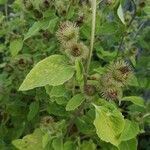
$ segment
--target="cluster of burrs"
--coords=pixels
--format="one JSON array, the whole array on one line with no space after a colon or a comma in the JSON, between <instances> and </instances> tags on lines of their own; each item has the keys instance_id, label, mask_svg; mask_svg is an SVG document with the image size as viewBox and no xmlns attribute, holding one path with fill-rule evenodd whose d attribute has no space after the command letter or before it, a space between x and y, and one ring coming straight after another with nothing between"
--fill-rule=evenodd
<instances>
[{"instance_id":1,"label":"cluster of burrs","mask_svg":"<svg viewBox=\"0 0 150 150\"><path fill-rule=\"evenodd\" d=\"M132 70L129 64L126 62L122 60L119 60L119 61L111 63L107 68L106 72L100 79L100 84L99 89L102 97L108 100L120 100L122 96L123 90L124 87L127 86L128 82L130 78L133 74Z\"/></svg>"},{"instance_id":2,"label":"cluster of burrs","mask_svg":"<svg viewBox=\"0 0 150 150\"><path fill-rule=\"evenodd\" d=\"M56 35L59 41L60 42L64 53L73 61L76 59L86 59L88 56L89 50L87 46L82 42L79 41L79 28L76 26L77 25L69 21L67 21L62 23L61 23L60 27L57 32Z\"/></svg>"}]
</instances>

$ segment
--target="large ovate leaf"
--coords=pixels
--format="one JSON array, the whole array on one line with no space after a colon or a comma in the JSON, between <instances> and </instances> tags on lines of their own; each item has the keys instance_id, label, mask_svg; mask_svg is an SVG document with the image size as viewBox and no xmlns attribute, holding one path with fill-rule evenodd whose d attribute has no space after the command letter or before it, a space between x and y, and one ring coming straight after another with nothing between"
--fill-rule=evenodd
<instances>
[{"instance_id":1,"label":"large ovate leaf","mask_svg":"<svg viewBox=\"0 0 150 150\"><path fill-rule=\"evenodd\" d=\"M134 122L135 121L125 120L125 125L124 129L121 134L120 139L122 141L127 141L136 137L139 132L139 127L138 123Z\"/></svg>"},{"instance_id":2,"label":"large ovate leaf","mask_svg":"<svg viewBox=\"0 0 150 150\"><path fill-rule=\"evenodd\" d=\"M74 73L74 68L68 64L68 60L65 56L59 55L53 55L46 58L35 65L35 66L29 73L26 77L19 89L19 90L23 91L32 89L38 87L44 86L49 84L50 85L55 86L60 85L64 83L72 77Z\"/></svg>"},{"instance_id":3,"label":"large ovate leaf","mask_svg":"<svg viewBox=\"0 0 150 150\"><path fill-rule=\"evenodd\" d=\"M30 150L37 149L35 150L40 150L44 149L42 147L42 131L40 129L36 129L33 134L27 135L21 139L14 140L12 143L18 150Z\"/></svg>"},{"instance_id":4,"label":"large ovate leaf","mask_svg":"<svg viewBox=\"0 0 150 150\"><path fill-rule=\"evenodd\" d=\"M81 105L81 104L85 99L83 94L78 94L74 96L69 100L69 101L66 106L66 110L69 111L75 110L77 107Z\"/></svg>"},{"instance_id":5,"label":"large ovate leaf","mask_svg":"<svg viewBox=\"0 0 150 150\"><path fill-rule=\"evenodd\" d=\"M109 142L114 145L117 146L120 144L119 137L120 133L123 131L125 122L124 118L120 111L116 108L110 107L112 108L108 108L104 106L95 106L96 116L95 121L94 119L94 123L96 130L96 132L100 139L106 142Z\"/></svg>"},{"instance_id":6,"label":"large ovate leaf","mask_svg":"<svg viewBox=\"0 0 150 150\"><path fill-rule=\"evenodd\" d=\"M135 104L136 105L143 107L145 107L144 103L144 99L142 97L136 96L126 96L128 97L124 97L120 100L125 101L129 101Z\"/></svg>"}]
</instances>

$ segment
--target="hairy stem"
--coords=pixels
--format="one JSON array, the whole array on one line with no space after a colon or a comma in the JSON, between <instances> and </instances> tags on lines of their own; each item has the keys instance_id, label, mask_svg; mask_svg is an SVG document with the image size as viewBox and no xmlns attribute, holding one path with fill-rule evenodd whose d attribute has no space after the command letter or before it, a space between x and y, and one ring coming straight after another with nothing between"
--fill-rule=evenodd
<instances>
[{"instance_id":1,"label":"hairy stem","mask_svg":"<svg viewBox=\"0 0 150 150\"><path fill-rule=\"evenodd\" d=\"M93 50L94 43L95 37L95 32L96 16L96 0L92 0L91 4L92 6L92 29L91 36L90 49L88 57L88 59L85 70L86 76L84 80L85 80L84 83L85 81L84 85L86 85L87 81L87 76L89 69L91 61ZM65 135L68 135L69 134L72 127L74 123L74 120L77 118L84 108L84 103L78 108L80 109L76 110L73 116L74 117L70 119L69 124L67 130L67 134Z\"/></svg>"},{"instance_id":2,"label":"hairy stem","mask_svg":"<svg viewBox=\"0 0 150 150\"><path fill-rule=\"evenodd\" d=\"M86 73L88 74L89 69L91 61L93 50L94 43L95 37L95 31L96 17L96 0L92 0L91 4L92 6L92 29L91 36L90 49L89 53L88 58L86 69Z\"/></svg>"},{"instance_id":3,"label":"hairy stem","mask_svg":"<svg viewBox=\"0 0 150 150\"><path fill-rule=\"evenodd\" d=\"M73 127L75 119L79 116L82 111L84 107L84 103L82 104L81 104L79 108L74 112L73 116L70 120L67 128L67 131L66 136L67 134L67 137L70 132L72 127Z\"/></svg>"}]
</instances>

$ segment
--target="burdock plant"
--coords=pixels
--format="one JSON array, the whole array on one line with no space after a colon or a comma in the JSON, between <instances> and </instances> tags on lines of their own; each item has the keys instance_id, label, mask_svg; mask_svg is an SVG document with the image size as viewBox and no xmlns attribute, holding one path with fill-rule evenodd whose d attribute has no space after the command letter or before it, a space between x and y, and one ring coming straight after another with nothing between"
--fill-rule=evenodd
<instances>
[{"instance_id":1,"label":"burdock plant","mask_svg":"<svg viewBox=\"0 0 150 150\"><path fill-rule=\"evenodd\" d=\"M59 29L56 33L57 38L60 43L62 53L49 56L35 65L33 69L29 73L18 90L24 91L38 87L45 87L46 91L50 97L50 106L49 113L57 106L56 103L61 106L61 112L65 113L63 119L65 119L64 128L61 132L62 143L75 138L81 136L80 140L88 138L89 140L89 136L93 137L95 143L98 139L100 141L98 145L102 143L102 140L107 145L115 149L122 150L128 149L129 145L133 143L132 147L136 148L136 137L139 133L139 124L129 117L124 118L121 106L122 101L129 101L136 103L136 96L132 97L124 97L123 92L133 74L133 70L127 62L122 58L118 58L110 63L103 66L105 71L99 74L99 78L92 78L94 72L92 68L91 61L93 57L95 38L96 15L97 5L96 0L91 0L92 15L91 40L86 43L91 43L87 47L84 42L79 39L83 39L79 35L80 28L75 23L68 20L60 23ZM115 1L108 1L109 5L113 4L116 7ZM143 105L140 98L138 98L138 105ZM54 115L57 115L58 111L55 111ZM72 138L67 138L70 134ZM95 111L96 115L92 112Z\"/></svg>"}]
</instances>

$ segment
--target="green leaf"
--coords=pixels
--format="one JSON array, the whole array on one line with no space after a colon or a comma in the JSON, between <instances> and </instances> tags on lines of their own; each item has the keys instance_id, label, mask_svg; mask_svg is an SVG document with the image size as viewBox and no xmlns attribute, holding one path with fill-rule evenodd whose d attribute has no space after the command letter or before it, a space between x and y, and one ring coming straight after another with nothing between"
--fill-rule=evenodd
<instances>
[{"instance_id":1,"label":"green leaf","mask_svg":"<svg viewBox=\"0 0 150 150\"><path fill-rule=\"evenodd\" d=\"M22 138L24 139L19 139L12 141L12 144L19 150L31 150L35 149L38 150L42 150L42 133L40 129L36 129L33 134L27 135L24 137Z\"/></svg>"},{"instance_id":2,"label":"green leaf","mask_svg":"<svg viewBox=\"0 0 150 150\"><path fill-rule=\"evenodd\" d=\"M142 97L136 96L126 96L128 97L124 97L120 100L123 101L129 101L135 104L136 105L143 107L145 107L144 103L144 99Z\"/></svg>"},{"instance_id":3,"label":"green leaf","mask_svg":"<svg viewBox=\"0 0 150 150\"><path fill-rule=\"evenodd\" d=\"M96 116L95 121L94 119L94 123L96 130L96 132L100 139L106 142L109 142L114 145L117 146L120 144L119 137L120 133L123 131L125 122L124 118L120 111L113 107L110 109L104 106L95 106Z\"/></svg>"},{"instance_id":4,"label":"green leaf","mask_svg":"<svg viewBox=\"0 0 150 150\"><path fill-rule=\"evenodd\" d=\"M60 86L56 86L52 87L52 88L49 94L51 98L52 97L65 97L67 91L66 90L64 85L58 85Z\"/></svg>"},{"instance_id":5,"label":"green leaf","mask_svg":"<svg viewBox=\"0 0 150 150\"><path fill-rule=\"evenodd\" d=\"M48 29L51 33L54 33L56 25L58 21L58 17L56 17L50 20L49 19L42 22L41 25L41 29L46 30Z\"/></svg>"},{"instance_id":6,"label":"green leaf","mask_svg":"<svg viewBox=\"0 0 150 150\"><path fill-rule=\"evenodd\" d=\"M62 138L58 137L59 138L55 138L52 143L52 146L54 150L63 150L63 142Z\"/></svg>"},{"instance_id":7,"label":"green leaf","mask_svg":"<svg viewBox=\"0 0 150 150\"><path fill-rule=\"evenodd\" d=\"M30 104L29 111L29 112L27 116L28 121L30 121L35 117L39 110L39 102L33 102Z\"/></svg>"},{"instance_id":8,"label":"green leaf","mask_svg":"<svg viewBox=\"0 0 150 150\"><path fill-rule=\"evenodd\" d=\"M63 106L59 105L54 102L51 102L47 107L47 111L50 115L51 114L58 116L66 116L68 114Z\"/></svg>"},{"instance_id":9,"label":"green leaf","mask_svg":"<svg viewBox=\"0 0 150 150\"><path fill-rule=\"evenodd\" d=\"M81 104L85 99L83 94L78 94L74 96L73 96L69 101L66 106L66 110L69 111L75 110L75 109L81 105Z\"/></svg>"},{"instance_id":10,"label":"green leaf","mask_svg":"<svg viewBox=\"0 0 150 150\"><path fill-rule=\"evenodd\" d=\"M119 150L137 150L137 141L135 137L134 139L128 140L130 141L121 142L121 143L118 147Z\"/></svg>"},{"instance_id":11,"label":"green leaf","mask_svg":"<svg viewBox=\"0 0 150 150\"><path fill-rule=\"evenodd\" d=\"M42 22L38 21L36 22L30 27L28 31L24 36L24 41L32 36L37 34L38 33L40 29L41 23Z\"/></svg>"},{"instance_id":12,"label":"green leaf","mask_svg":"<svg viewBox=\"0 0 150 150\"><path fill-rule=\"evenodd\" d=\"M74 68L68 64L68 60L65 56L61 55L53 55L51 56L46 58L35 65L35 66L29 73L26 77L19 89L19 90L23 91L32 89L38 87L44 86L49 84L50 85L55 86L60 85L64 83L70 79L73 76L74 72Z\"/></svg>"},{"instance_id":13,"label":"green leaf","mask_svg":"<svg viewBox=\"0 0 150 150\"><path fill-rule=\"evenodd\" d=\"M107 100L100 98L98 99L98 103L100 106L104 106L111 110L116 109L118 108L116 106L115 103L111 102L108 102Z\"/></svg>"},{"instance_id":14,"label":"green leaf","mask_svg":"<svg viewBox=\"0 0 150 150\"><path fill-rule=\"evenodd\" d=\"M102 47L98 45L96 45L97 56L101 59L105 60L110 61L114 59L117 53L116 51L111 52L109 51L104 50L103 47Z\"/></svg>"},{"instance_id":15,"label":"green leaf","mask_svg":"<svg viewBox=\"0 0 150 150\"><path fill-rule=\"evenodd\" d=\"M83 150L96 150L96 146L93 142L92 140L88 141L83 141L83 142L80 149Z\"/></svg>"},{"instance_id":16,"label":"green leaf","mask_svg":"<svg viewBox=\"0 0 150 150\"><path fill-rule=\"evenodd\" d=\"M88 25L87 23L85 24L80 28L81 36L82 37L85 39L89 39L91 34L91 27L90 22Z\"/></svg>"},{"instance_id":17,"label":"green leaf","mask_svg":"<svg viewBox=\"0 0 150 150\"><path fill-rule=\"evenodd\" d=\"M75 121L75 123L77 127L78 131L84 134L89 134L89 135L94 133L95 132L93 122L92 124L93 120L89 120L91 121L87 120L90 118L86 116L81 116L83 117L78 117Z\"/></svg>"},{"instance_id":18,"label":"green leaf","mask_svg":"<svg viewBox=\"0 0 150 150\"><path fill-rule=\"evenodd\" d=\"M24 40L25 40L35 35L42 29L43 30L47 30L48 29L53 33L55 28L58 21L58 18L56 17L50 20L44 20L35 22L29 29L28 31L24 36Z\"/></svg>"},{"instance_id":19,"label":"green leaf","mask_svg":"<svg viewBox=\"0 0 150 150\"><path fill-rule=\"evenodd\" d=\"M123 12L122 5L120 4L117 11L118 16L123 24L125 24L125 20Z\"/></svg>"},{"instance_id":20,"label":"green leaf","mask_svg":"<svg viewBox=\"0 0 150 150\"><path fill-rule=\"evenodd\" d=\"M16 39L12 41L11 40L9 48L10 52L13 57L17 55L22 48L23 47L23 43L22 39Z\"/></svg>"},{"instance_id":21,"label":"green leaf","mask_svg":"<svg viewBox=\"0 0 150 150\"><path fill-rule=\"evenodd\" d=\"M147 14L147 15L149 19L150 13L150 1L146 1L146 4L144 8L143 9L146 14Z\"/></svg>"},{"instance_id":22,"label":"green leaf","mask_svg":"<svg viewBox=\"0 0 150 150\"><path fill-rule=\"evenodd\" d=\"M129 86L133 86L138 87L139 85L138 81L135 75L133 75L129 80L128 84Z\"/></svg>"},{"instance_id":23,"label":"green leaf","mask_svg":"<svg viewBox=\"0 0 150 150\"><path fill-rule=\"evenodd\" d=\"M76 148L75 144L71 141L66 141L64 144L64 150L76 150Z\"/></svg>"},{"instance_id":24,"label":"green leaf","mask_svg":"<svg viewBox=\"0 0 150 150\"><path fill-rule=\"evenodd\" d=\"M52 138L51 138L49 133L46 133L42 138L42 147L45 149L49 143L50 141L51 143Z\"/></svg>"},{"instance_id":25,"label":"green leaf","mask_svg":"<svg viewBox=\"0 0 150 150\"><path fill-rule=\"evenodd\" d=\"M138 123L137 123L133 121L127 120L126 118L125 122L125 126L124 129L121 134L120 139L122 141L127 141L136 137L139 132L139 127Z\"/></svg>"}]
</instances>

